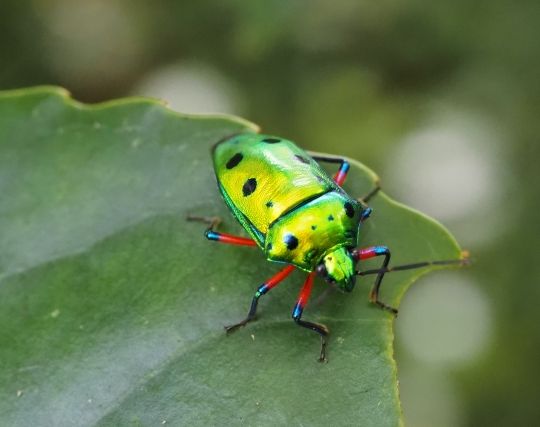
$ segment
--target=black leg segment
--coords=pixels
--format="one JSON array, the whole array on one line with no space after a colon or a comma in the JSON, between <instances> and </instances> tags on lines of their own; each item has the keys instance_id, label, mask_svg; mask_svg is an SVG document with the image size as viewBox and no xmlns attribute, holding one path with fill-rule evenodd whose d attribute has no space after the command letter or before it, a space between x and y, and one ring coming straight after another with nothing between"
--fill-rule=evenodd
<instances>
[{"instance_id":1,"label":"black leg segment","mask_svg":"<svg viewBox=\"0 0 540 427\"><path fill-rule=\"evenodd\" d=\"M311 152L309 152L312 158L318 162L332 163L341 165L339 170L334 177L334 179L338 185L342 185L346 178L349 170L350 169L350 165L346 159L341 157L321 156ZM376 195L381 189L379 180L380 179L376 178L374 188L365 195L357 199L361 203L366 207L370 199Z\"/></svg>"},{"instance_id":2,"label":"black leg segment","mask_svg":"<svg viewBox=\"0 0 540 427\"><path fill-rule=\"evenodd\" d=\"M359 202L367 206L367 205L372 197L373 197L379 192L381 188L380 183L378 177L375 182L375 186L372 190L362 197L357 199Z\"/></svg>"},{"instance_id":3,"label":"black leg segment","mask_svg":"<svg viewBox=\"0 0 540 427\"><path fill-rule=\"evenodd\" d=\"M334 175L334 181L340 186L343 184L347 176L348 172L350 168L350 165L346 159L341 157L337 157L323 156L315 155L310 153L313 159L319 162L322 162L338 164L340 165L338 172Z\"/></svg>"},{"instance_id":4,"label":"black leg segment","mask_svg":"<svg viewBox=\"0 0 540 427\"><path fill-rule=\"evenodd\" d=\"M315 273L310 273L307 278L300 292L300 294L295 305L292 313L292 317L296 324L302 327L307 328L319 334L321 338L321 347L319 359L320 362L326 362L326 350L327 342L326 338L329 334L329 330L325 325L301 320L303 310L310 296L314 280Z\"/></svg>"},{"instance_id":5,"label":"black leg segment","mask_svg":"<svg viewBox=\"0 0 540 427\"><path fill-rule=\"evenodd\" d=\"M258 287L252 300L250 308L247 317L243 320L235 324L231 325L225 327L226 332L229 333L233 332L239 328L245 326L247 323L256 319L256 313L258 305L258 301L260 297L268 292L284 280L295 268L294 266L290 265L281 270L260 286Z\"/></svg>"},{"instance_id":6,"label":"black leg segment","mask_svg":"<svg viewBox=\"0 0 540 427\"><path fill-rule=\"evenodd\" d=\"M219 225L221 223L221 219L218 217L209 217L189 215L187 217L187 221L195 221L202 222L208 225L208 228L206 229L204 234L207 239L210 240L233 245L244 246L255 246L258 244L252 239L219 232L215 230Z\"/></svg>"},{"instance_id":7,"label":"black leg segment","mask_svg":"<svg viewBox=\"0 0 540 427\"><path fill-rule=\"evenodd\" d=\"M388 311L394 314L398 313L397 309L390 306L380 300L379 295L381 285L384 275L388 270L388 266L391 255L390 250L385 246L375 246L363 249L354 250L352 254L356 260L362 260L384 255L384 259L380 269L377 272L377 276L369 297L371 302Z\"/></svg>"}]
</instances>

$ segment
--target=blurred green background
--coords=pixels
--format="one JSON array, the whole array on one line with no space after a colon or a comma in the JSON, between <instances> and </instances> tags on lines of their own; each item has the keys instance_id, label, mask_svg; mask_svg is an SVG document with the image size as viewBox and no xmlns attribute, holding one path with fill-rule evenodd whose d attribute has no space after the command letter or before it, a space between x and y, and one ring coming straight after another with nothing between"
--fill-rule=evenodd
<instances>
[{"instance_id":1,"label":"blurred green background","mask_svg":"<svg viewBox=\"0 0 540 427\"><path fill-rule=\"evenodd\" d=\"M447 1L435 2L290 0L286 1L233 1L43 0L23 1L3 0L0 15L0 90L48 83L66 87L78 101L95 102L131 95L145 95L166 99L175 110L192 113L225 112L239 115L260 124L264 131L293 139L306 148L350 156L359 159L379 173L386 193L435 217L445 224L472 254L475 263L471 269L433 274L416 284L407 294L397 320L396 352L406 423L411 426L480 426L535 425L540 417L539 390L540 374L540 267L535 258L539 233L540 89L540 3L536 0Z\"/></svg>"}]
</instances>

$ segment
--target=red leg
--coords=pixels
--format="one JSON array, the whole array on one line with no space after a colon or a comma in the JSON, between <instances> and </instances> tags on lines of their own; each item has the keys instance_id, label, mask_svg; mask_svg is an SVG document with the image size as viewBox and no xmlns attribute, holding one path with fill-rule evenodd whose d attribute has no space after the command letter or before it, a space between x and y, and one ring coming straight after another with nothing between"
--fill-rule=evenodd
<instances>
[{"instance_id":1,"label":"red leg","mask_svg":"<svg viewBox=\"0 0 540 427\"><path fill-rule=\"evenodd\" d=\"M256 316L256 312L259 298L265 294L284 280L295 268L293 265L288 265L273 276L260 286L258 287L256 292L252 300L251 306L248 314L246 318L240 322L236 324L224 327L228 333L232 332L240 327L245 326L249 322L254 320Z\"/></svg>"},{"instance_id":2,"label":"red leg","mask_svg":"<svg viewBox=\"0 0 540 427\"><path fill-rule=\"evenodd\" d=\"M329 157L313 155L312 156L313 159L319 162L335 163L339 163L340 167L338 171L333 178L336 183L340 186L345 182L350 166L346 159L338 157ZM377 194L380 189L380 185L377 177L375 184L375 187L367 194L357 200L367 207L367 204L372 197Z\"/></svg>"},{"instance_id":3,"label":"red leg","mask_svg":"<svg viewBox=\"0 0 540 427\"><path fill-rule=\"evenodd\" d=\"M310 329L318 333L321 337L321 350L319 360L320 362L326 361L326 344L327 346L326 338L329 333L328 329L325 325L301 320L303 310L310 296L312 290L314 279L316 273L312 271L308 276L302 288L292 313L293 320L300 326Z\"/></svg>"},{"instance_id":4,"label":"red leg","mask_svg":"<svg viewBox=\"0 0 540 427\"><path fill-rule=\"evenodd\" d=\"M205 236L207 239L223 243L235 245L250 246L257 246L257 243L253 240L249 238L246 238L225 233L217 232L210 229L205 231Z\"/></svg>"},{"instance_id":5,"label":"red leg","mask_svg":"<svg viewBox=\"0 0 540 427\"><path fill-rule=\"evenodd\" d=\"M208 217L192 215L191 214L187 216L187 220L192 221L196 221L205 223L209 225L205 232L205 237L210 240L217 241L223 243L235 245L250 246L257 246L257 243L251 239L220 232L214 231L222 221L219 217Z\"/></svg>"},{"instance_id":6,"label":"red leg","mask_svg":"<svg viewBox=\"0 0 540 427\"><path fill-rule=\"evenodd\" d=\"M355 249L352 253L353 259L357 261L372 258L378 256L384 256L385 258L380 269L360 271L355 274L362 276L373 274L377 275L374 285L370 293L370 301L376 304L382 308L391 312L397 315L398 310L379 300L379 293L382 280L385 273L396 271L400 271L413 269L436 265L467 265L469 262L467 252L463 252L461 259L419 262L391 267L388 267L390 259L390 252L388 248L384 246L374 246L372 247Z\"/></svg>"},{"instance_id":7,"label":"red leg","mask_svg":"<svg viewBox=\"0 0 540 427\"><path fill-rule=\"evenodd\" d=\"M335 163L339 163L340 167L338 171L333 178L336 183L340 186L344 183L345 180L350 167L349 163L343 158L335 157L316 156L312 156L314 160L320 162Z\"/></svg>"},{"instance_id":8,"label":"red leg","mask_svg":"<svg viewBox=\"0 0 540 427\"><path fill-rule=\"evenodd\" d=\"M336 183L340 186L345 182L350 166L348 162L344 161L343 162L340 167L340 168L333 178Z\"/></svg>"},{"instance_id":9,"label":"red leg","mask_svg":"<svg viewBox=\"0 0 540 427\"><path fill-rule=\"evenodd\" d=\"M379 293L382 280L386 271L387 270L391 255L389 249L385 246L373 246L367 248L357 249L352 252L353 259L358 260L363 260L379 256L383 256L385 257L381 268L377 275L376 279L369 296L371 302L388 311L394 314L398 314L398 310L386 304L379 299Z\"/></svg>"}]
</instances>

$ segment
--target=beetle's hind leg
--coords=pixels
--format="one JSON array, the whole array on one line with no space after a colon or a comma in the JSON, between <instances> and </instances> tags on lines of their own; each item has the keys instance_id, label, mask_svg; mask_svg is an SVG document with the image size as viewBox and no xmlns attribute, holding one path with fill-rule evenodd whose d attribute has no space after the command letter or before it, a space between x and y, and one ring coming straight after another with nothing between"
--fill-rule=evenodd
<instances>
[{"instance_id":1,"label":"beetle's hind leg","mask_svg":"<svg viewBox=\"0 0 540 427\"><path fill-rule=\"evenodd\" d=\"M327 362L326 356L327 338L329 331L325 325L301 320L303 310L311 293L312 288L315 275L312 271L308 276L302 288L296 304L293 310L292 317L295 322L300 326L310 329L320 335L321 339L321 347L319 359L320 362Z\"/></svg>"},{"instance_id":2,"label":"beetle's hind leg","mask_svg":"<svg viewBox=\"0 0 540 427\"><path fill-rule=\"evenodd\" d=\"M345 158L341 157L327 156L322 156L316 153L312 152L308 152L315 161L320 162L328 163L339 164L339 169L335 174L333 178L336 183L340 186L345 182L350 166L349 162Z\"/></svg>"},{"instance_id":3,"label":"beetle's hind leg","mask_svg":"<svg viewBox=\"0 0 540 427\"><path fill-rule=\"evenodd\" d=\"M242 321L232 325L226 326L225 327L227 334L233 332L239 328L245 326L247 323L256 319L256 312L259 298L265 294L284 280L295 268L294 266L290 265L281 270L257 288L257 290L253 298L247 317Z\"/></svg>"},{"instance_id":4,"label":"beetle's hind leg","mask_svg":"<svg viewBox=\"0 0 540 427\"><path fill-rule=\"evenodd\" d=\"M314 152L308 152L315 161L320 162L339 164L339 168L338 172L334 176L334 180L338 185L342 186L346 179L350 168L350 164L345 158L341 157L326 156L322 156ZM357 199L357 200L367 208L367 204L369 203L369 200L379 192L381 188L379 178L375 177L374 188L365 195Z\"/></svg>"},{"instance_id":5,"label":"beetle's hind leg","mask_svg":"<svg viewBox=\"0 0 540 427\"><path fill-rule=\"evenodd\" d=\"M220 225L222 221L220 217L216 216L211 217L207 216L200 216L189 214L185 217L189 221L200 222L204 223L208 225L208 230L215 231L216 228Z\"/></svg>"},{"instance_id":6,"label":"beetle's hind leg","mask_svg":"<svg viewBox=\"0 0 540 427\"><path fill-rule=\"evenodd\" d=\"M373 198L381 189L379 178L377 177L374 184L374 188L371 190L365 195L357 199L359 202L367 207L368 204L371 198Z\"/></svg>"},{"instance_id":7,"label":"beetle's hind leg","mask_svg":"<svg viewBox=\"0 0 540 427\"><path fill-rule=\"evenodd\" d=\"M216 216L212 217L198 216L189 214L186 218L189 221L196 221L205 223L209 226L205 231L204 236L209 240L215 241L228 244L244 246L256 246L256 242L252 239L233 235L225 233L217 232L216 229L221 222L221 218Z\"/></svg>"}]
</instances>

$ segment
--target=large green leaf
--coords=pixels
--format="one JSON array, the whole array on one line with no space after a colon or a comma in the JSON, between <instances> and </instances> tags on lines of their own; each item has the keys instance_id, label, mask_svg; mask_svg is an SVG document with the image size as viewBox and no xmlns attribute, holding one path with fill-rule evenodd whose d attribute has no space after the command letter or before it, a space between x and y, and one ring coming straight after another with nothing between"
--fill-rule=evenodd
<instances>
[{"instance_id":1,"label":"large green leaf","mask_svg":"<svg viewBox=\"0 0 540 427\"><path fill-rule=\"evenodd\" d=\"M320 281L304 318L326 323L332 332L327 364L318 363L319 337L294 325L289 316L305 274L298 271L260 301L260 320L227 337L222 326L244 318L255 288L279 267L266 261L259 249L219 245L203 239L204 225L185 221L187 213L223 216L223 231L241 233L218 194L209 156L210 146L221 137L239 131L256 132L255 126L236 118L180 116L154 101L133 98L89 107L72 101L64 91L50 87L6 92L0 95L0 422L1 426L150 425L329 425L398 426L401 422L395 366L392 355L392 315L369 305L367 296L373 277L362 279L352 294L320 294L327 286ZM422 215L396 203L382 193L373 199L374 214L362 231L362 245L383 244L391 246L394 263L459 257L459 247L443 227ZM384 283L383 298L396 307L407 286L426 269L389 274ZM345 187L350 194L361 195L370 190L375 175L355 161Z\"/></svg>"}]
</instances>

